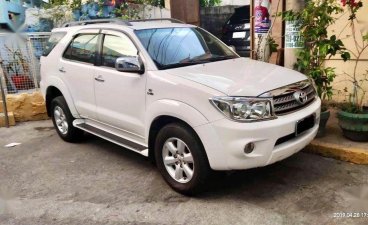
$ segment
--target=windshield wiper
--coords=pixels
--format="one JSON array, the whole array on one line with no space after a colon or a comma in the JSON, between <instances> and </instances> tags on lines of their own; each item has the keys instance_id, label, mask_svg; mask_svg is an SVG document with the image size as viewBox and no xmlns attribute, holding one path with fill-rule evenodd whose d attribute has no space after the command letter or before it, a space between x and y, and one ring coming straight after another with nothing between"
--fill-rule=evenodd
<instances>
[{"instance_id":1,"label":"windshield wiper","mask_svg":"<svg viewBox=\"0 0 368 225\"><path fill-rule=\"evenodd\" d=\"M213 57L209 59L208 60L212 62L217 61L232 59L239 58L236 56L219 56L217 57Z\"/></svg>"},{"instance_id":2,"label":"windshield wiper","mask_svg":"<svg viewBox=\"0 0 368 225\"><path fill-rule=\"evenodd\" d=\"M200 64L212 62L229 59L237 58L239 57L233 56L220 56L218 57L214 57L205 59L197 60L192 60L184 62L175 63L167 65L160 65L160 69L168 69L182 67L187 66Z\"/></svg>"},{"instance_id":3,"label":"windshield wiper","mask_svg":"<svg viewBox=\"0 0 368 225\"><path fill-rule=\"evenodd\" d=\"M167 65L160 66L160 69L167 69L176 68L180 67L193 65L200 64L204 63L206 61L189 61L187 62L175 63Z\"/></svg>"}]
</instances>

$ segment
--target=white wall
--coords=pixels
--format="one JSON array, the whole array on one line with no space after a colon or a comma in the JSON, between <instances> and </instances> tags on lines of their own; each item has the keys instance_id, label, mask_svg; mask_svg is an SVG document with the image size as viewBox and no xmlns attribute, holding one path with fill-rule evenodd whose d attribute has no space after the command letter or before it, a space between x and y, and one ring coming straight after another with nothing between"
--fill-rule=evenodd
<instances>
[{"instance_id":1,"label":"white wall","mask_svg":"<svg viewBox=\"0 0 368 225\"><path fill-rule=\"evenodd\" d=\"M250 0L222 0L221 4L222 6L227 5L248 5L250 4Z\"/></svg>"},{"instance_id":2,"label":"white wall","mask_svg":"<svg viewBox=\"0 0 368 225\"><path fill-rule=\"evenodd\" d=\"M145 7L145 9L144 16L141 16L147 19L162 18L171 18L171 13L169 9L156 7L150 6L149 5Z\"/></svg>"}]
</instances>

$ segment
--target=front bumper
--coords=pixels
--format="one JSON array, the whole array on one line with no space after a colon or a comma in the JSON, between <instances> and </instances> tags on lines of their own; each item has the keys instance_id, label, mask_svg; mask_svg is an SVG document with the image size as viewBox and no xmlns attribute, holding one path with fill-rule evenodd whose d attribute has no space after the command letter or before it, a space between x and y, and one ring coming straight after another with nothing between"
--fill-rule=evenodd
<instances>
[{"instance_id":1,"label":"front bumper","mask_svg":"<svg viewBox=\"0 0 368 225\"><path fill-rule=\"evenodd\" d=\"M245 169L264 166L268 165L286 158L301 150L312 141L317 133L318 129L320 114L320 107L321 103L320 99L316 99L312 104L298 111L286 115L280 116L274 120L263 121L251 123L245 123L235 122L225 118L200 126L194 128L199 136L206 150L211 168L215 170L232 170ZM300 135L280 144L275 143L281 138L295 133L295 126L298 121L314 113L316 117L314 126ZM255 144L254 150L248 154L244 154L244 146L251 142Z\"/></svg>"}]
</instances>

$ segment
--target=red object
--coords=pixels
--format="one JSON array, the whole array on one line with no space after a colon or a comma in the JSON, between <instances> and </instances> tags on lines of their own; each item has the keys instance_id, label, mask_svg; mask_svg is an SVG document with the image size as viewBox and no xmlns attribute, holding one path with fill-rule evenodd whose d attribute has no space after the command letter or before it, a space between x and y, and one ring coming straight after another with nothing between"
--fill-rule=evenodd
<instances>
[{"instance_id":1,"label":"red object","mask_svg":"<svg viewBox=\"0 0 368 225\"><path fill-rule=\"evenodd\" d=\"M254 9L255 18L256 22L262 23L261 22L269 19L269 13L267 8L263 6L256 6Z\"/></svg>"},{"instance_id":2,"label":"red object","mask_svg":"<svg viewBox=\"0 0 368 225\"><path fill-rule=\"evenodd\" d=\"M357 0L341 0L342 5L345 6L348 4L349 5L352 7L355 7L359 4L355 1Z\"/></svg>"},{"instance_id":3,"label":"red object","mask_svg":"<svg viewBox=\"0 0 368 225\"><path fill-rule=\"evenodd\" d=\"M34 87L34 83L28 76L22 75L14 75L16 76L12 76L11 78L17 90L24 90L33 89Z\"/></svg>"}]
</instances>

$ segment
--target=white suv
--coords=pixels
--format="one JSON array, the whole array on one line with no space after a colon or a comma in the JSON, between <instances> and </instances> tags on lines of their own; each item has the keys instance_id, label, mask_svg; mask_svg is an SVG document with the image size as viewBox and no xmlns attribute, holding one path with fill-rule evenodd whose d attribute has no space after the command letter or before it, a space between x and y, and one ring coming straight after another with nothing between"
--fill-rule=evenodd
<instances>
[{"instance_id":1,"label":"white suv","mask_svg":"<svg viewBox=\"0 0 368 225\"><path fill-rule=\"evenodd\" d=\"M174 190L186 194L192 194L202 189L211 170L237 170L265 166L288 157L304 148L315 136L318 129L321 101L317 96L314 86L304 75L289 69L240 57L231 49L214 36L199 27L168 19L136 21L108 20L74 22L53 30L47 48L41 60L41 88L46 100L47 109L61 138L66 141L73 142L81 138L86 131L148 157L154 161L165 180Z\"/></svg>"}]
</instances>

